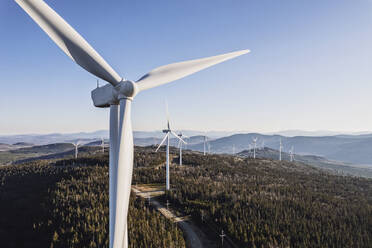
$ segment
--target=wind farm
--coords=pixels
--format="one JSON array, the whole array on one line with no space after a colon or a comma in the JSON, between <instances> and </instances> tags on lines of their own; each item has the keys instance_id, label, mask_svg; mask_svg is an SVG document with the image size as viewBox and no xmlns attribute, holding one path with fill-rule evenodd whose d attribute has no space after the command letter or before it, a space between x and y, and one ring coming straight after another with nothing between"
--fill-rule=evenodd
<instances>
[{"instance_id":1,"label":"wind farm","mask_svg":"<svg viewBox=\"0 0 372 248\"><path fill-rule=\"evenodd\" d=\"M250 51L245 50L207 58L177 63L157 68L145 75L135 82L124 79L118 75L96 51L66 22L57 13L41 0L28 1L18 0L17 2L46 33L63 51L66 55L87 71L109 83L92 91L92 98L93 102L96 107L110 107L110 247L128 247L128 240L127 219L133 167L133 137L131 125L131 106L133 98L141 91L146 90L167 83L171 82L211 66L247 53ZM167 155L167 185L166 189L169 190L169 161ZM169 139L168 139L167 152L169 148ZM77 159L77 144L75 147Z\"/></svg>"},{"instance_id":2,"label":"wind farm","mask_svg":"<svg viewBox=\"0 0 372 248\"><path fill-rule=\"evenodd\" d=\"M208 0L204 2L99 2L32 0L17 0L0 3L0 29L4 35L0 51L5 59L1 60L2 76L0 80L0 207L0 247L107 247L112 248L147 247L224 248L247 247L371 247L372 183L372 131L367 106L372 103L368 94L372 77L368 64L372 38L369 13L372 3L359 2L352 4L345 0L336 3L315 1L296 3L286 0L280 3L256 1L218 2ZM166 118L160 101L166 97Z\"/></svg>"}]
</instances>

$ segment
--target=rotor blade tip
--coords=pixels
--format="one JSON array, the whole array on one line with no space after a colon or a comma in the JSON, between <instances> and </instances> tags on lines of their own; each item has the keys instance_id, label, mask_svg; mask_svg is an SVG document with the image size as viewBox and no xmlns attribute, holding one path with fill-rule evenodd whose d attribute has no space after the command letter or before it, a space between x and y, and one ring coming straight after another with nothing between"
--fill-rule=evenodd
<instances>
[{"instance_id":1,"label":"rotor blade tip","mask_svg":"<svg viewBox=\"0 0 372 248\"><path fill-rule=\"evenodd\" d=\"M251 50L247 49L239 51L238 51L241 55L246 54L251 52Z\"/></svg>"}]
</instances>

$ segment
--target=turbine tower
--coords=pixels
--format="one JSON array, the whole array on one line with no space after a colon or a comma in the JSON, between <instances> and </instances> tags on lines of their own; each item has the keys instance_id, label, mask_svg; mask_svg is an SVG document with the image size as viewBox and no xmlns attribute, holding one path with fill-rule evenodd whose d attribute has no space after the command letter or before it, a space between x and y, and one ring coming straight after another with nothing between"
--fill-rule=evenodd
<instances>
[{"instance_id":1,"label":"turbine tower","mask_svg":"<svg viewBox=\"0 0 372 248\"><path fill-rule=\"evenodd\" d=\"M179 165L182 165L182 153L183 143L186 145L188 143L186 142L182 142L180 139L178 144L179 150ZM189 138L185 135L181 133L183 132L181 132L177 135L182 139L182 137L187 138Z\"/></svg>"},{"instance_id":2,"label":"turbine tower","mask_svg":"<svg viewBox=\"0 0 372 248\"><path fill-rule=\"evenodd\" d=\"M101 141L102 152L103 154L105 150L105 146L104 139L102 136Z\"/></svg>"},{"instance_id":3,"label":"turbine tower","mask_svg":"<svg viewBox=\"0 0 372 248\"><path fill-rule=\"evenodd\" d=\"M170 185L169 166L169 152L170 140L170 136L171 134L177 138L179 139L179 141L184 143L185 144L187 143L173 131L171 130L170 125L168 109L168 104L167 107L167 129L164 129L163 132L165 135L162 141L156 150L156 153L166 140L167 143L166 144L166 189L167 191L170 190Z\"/></svg>"},{"instance_id":4,"label":"turbine tower","mask_svg":"<svg viewBox=\"0 0 372 248\"><path fill-rule=\"evenodd\" d=\"M256 150L257 142L258 138L256 137L254 138L253 139L253 143L254 147L253 148L253 157L255 160L256 156Z\"/></svg>"},{"instance_id":5,"label":"turbine tower","mask_svg":"<svg viewBox=\"0 0 372 248\"><path fill-rule=\"evenodd\" d=\"M206 155L206 151L207 137L205 132L204 139L204 144L203 155L205 156Z\"/></svg>"},{"instance_id":6,"label":"turbine tower","mask_svg":"<svg viewBox=\"0 0 372 248\"><path fill-rule=\"evenodd\" d=\"M159 86L179 79L209 67L249 52L249 50L243 50L211 57L172 64L159 67L151 71L136 81L131 81L123 78L97 53L81 35L77 32L60 16L42 0L14 0L18 5L31 17L60 48L65 54L83 68L97 77L110 83L93 90L91 94L94 106L102 108L110 107L110 159L109 163L110 187L110 211L109 228L110 248L128 248L127 220L133 168L133 137L131 119L131 111L132 101L139 92Z\"/></svg>"},{"instance_id":7,"label":"turbine tower","mask_svg":"<svg viewBox=\"0 0 372 248\"><path fill-rule=\"evenodd\" d=\"M78 153L78 148L80 144L80 142L78 141L75 143L70 143L74 145L75 149L75 159L77 159Z\"/></svg>"},{"instance_id":8,"label":"turbine tower","mask_svg":"<svg viewBox=\"0 0 372 248\"><path fill-rule=\"evenodd\" d=\"M280 138L279 153L279 161L283 160L282 159L282 149L283 147L281 138Z\"/></svg>"},{"instance_id":9,"label":"turbine tower","mask_svg":"<svg viewBox=\"0 0 372 248\"><path fill-rule=\"evenodd\" d=\"M292 146L289 152L290 154L290 161L293 162L294 160L294 146Z\"/></svg>"}]
</instances>

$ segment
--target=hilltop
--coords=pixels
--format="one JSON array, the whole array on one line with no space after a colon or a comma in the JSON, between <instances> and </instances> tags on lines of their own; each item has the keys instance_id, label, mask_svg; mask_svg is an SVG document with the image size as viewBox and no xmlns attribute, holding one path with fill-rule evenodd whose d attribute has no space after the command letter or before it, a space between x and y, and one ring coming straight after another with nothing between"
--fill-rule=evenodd
<instances>
[{"instance_id":1,"label":"hilltop","mask_svg":"<svg viewBox=\"0 0 372 248\"><path fill-rule=\"evenodd\" d=\"M190 220L204 232L208 240L217 241L222 228L226 232L226 247L311 247L327 246L368 247L372 245L371 232L372 218L372 181L363 178L335 175L300 162L279 161L275 159L263 158L254 159L224 154L202 155L202 153L188 150L184 151L183 166L178 166L178 149L172 147L170 151L171 155L171 191L157 199L163 203L168 200L173 209L185 216L190 216ZM0 230L0 238L6 247L19 247L18 241L27 242L33 247L46 247L52 244L56 247L104 247L108 240L108 150L105 154L82 152L78 160L71 157L39 160L16 165L0 167L0 198L3 199L0 210L8 214L0 216L0 227L8 227ZM146 202L132 198L130 210L130 226L129 239L133 247L171 247L183 247L185 241L177 227L149 208ZM159 153L154 152L155 145L150 147L135 147L133 184L151 184L164 185L165 175L164 163L165 159L163 147ZM264 149L264 153L276 155L274 150ZM209 247L219 247L218 243L211 242Z\"/></svg>"}]
</instances>

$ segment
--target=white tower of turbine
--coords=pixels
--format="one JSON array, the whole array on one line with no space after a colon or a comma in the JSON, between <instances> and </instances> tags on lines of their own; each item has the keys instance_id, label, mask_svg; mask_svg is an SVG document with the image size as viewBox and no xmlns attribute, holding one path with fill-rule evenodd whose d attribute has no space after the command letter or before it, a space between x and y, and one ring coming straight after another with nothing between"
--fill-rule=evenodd
<instances>
[{"instance_id":1,"label":"white tower of turbine","mask_svg":"<svg viewBox=\"0 0 372 248\"><path fill-rule=\"evenodd\" d=\"M281 138L280 138L279 153L279 161L283 160L282 159L282 149L283 147Z\"/></svg>"},{"instance_id":2,"label":"white tower of turbine","mask_svg":"<svg viewBox=\"0 0 372 248\"><path fill-rule=\"evenodd\" d=\"M101 108L110 108L110 155L109 168L110 181L109 186L110 201L109 237L110 241L109 248L126 248L128 243L127 220L132 179L134 150L131 117L132 101L138 93L179 79L209 67L250 52L247 50L243 50L216 56L182 62L159 67L146 74L136 81L127 80L120 76L94 49L88 42L59 15L42 0L15 0L18 5L35 21L66 55L87 71L109 83L93 90L91 94L94 105Z\"/></svg>"},{"instance_id":3,"label":"white tower of turbine","mask_svg":"<svg viewBox=\"0 0 372 248\"><path fill-rule=\"evenodd\" d=\"M74 143L70 143L74 145L75 149L75 159L77 159L78 155L78 147L80 146L80 142L78 141Z\"/></svg>"},{"instance_id":4,"label":"white tower of turbine","mask_svg":"<svg viewBox=\"0 0 372 248\"><path fill-rule=\"evenodd\" d=\"M182 165L182 151L183 145L184 141L183 143L180 139L178 143L179 151L179 165ZM182 137L187 138L188 138L188 137L180 132L178 135L182 140ZM185 141L185 145L187 144Z\"/></svg>"},{"instance_id":5,"label":"white tower of turbine","mask_svg":"<svg viewBox=\"0 0 372 248\"><path fill-rule=\"evenodd\" d=\"M207 143L207 139L206 132L204 136L204 141L203 146L204 144L203 149L203 155L206 155L206 149Z\"/></svg>"},{"instance_id":6,"label":"white tower of turbine","mask_svg":"<svg viewBox=\"0 0 372 248\"><path fill-rule=\"evenodd\" d=\"M170 190L170 177L169 172L170 174L169 167L169 154L170 140L170 136L171 134L177 138L182 142L185 144L186 142L173 131L171 130L170 125L168 107L167 103L166 105L167 109L167 129L164 129L163 132L165 135L162 141L156 150L156 153L166 140L167 143L166 146L166 190Z\"/></svg>"},{"instance_id":7,"label":"white tower of turbine","mask_svg":"<svg viewBox=\"0 0 372 248\"><path fill-rule=\"evenodd\" d=\"M256 137L254 138L253 139L253 157L255 160L256 156L256 152L257 142L258 138Z\"/></svg>"},{"instance_id":8,"label":"white tower of turbine","mask_svg":"<svg viewBox=\"0 0 372 248\"><path fill-rule=\"evenodd\" d=\"M104 153L105 149L105 144L103 136L101 139L101 143L102 153Z\"/></svg>"},{"instance_id":9,"label":"white tower of turbine","mask_svg":"<svg viewBox=\"0 0 372 248\"><path fill-rule=\"evenodd\" d=\"M293 162L294 160L294 146L292 146L289 152L290 154L290 161Z\"/></svg>"}]
</instances>

